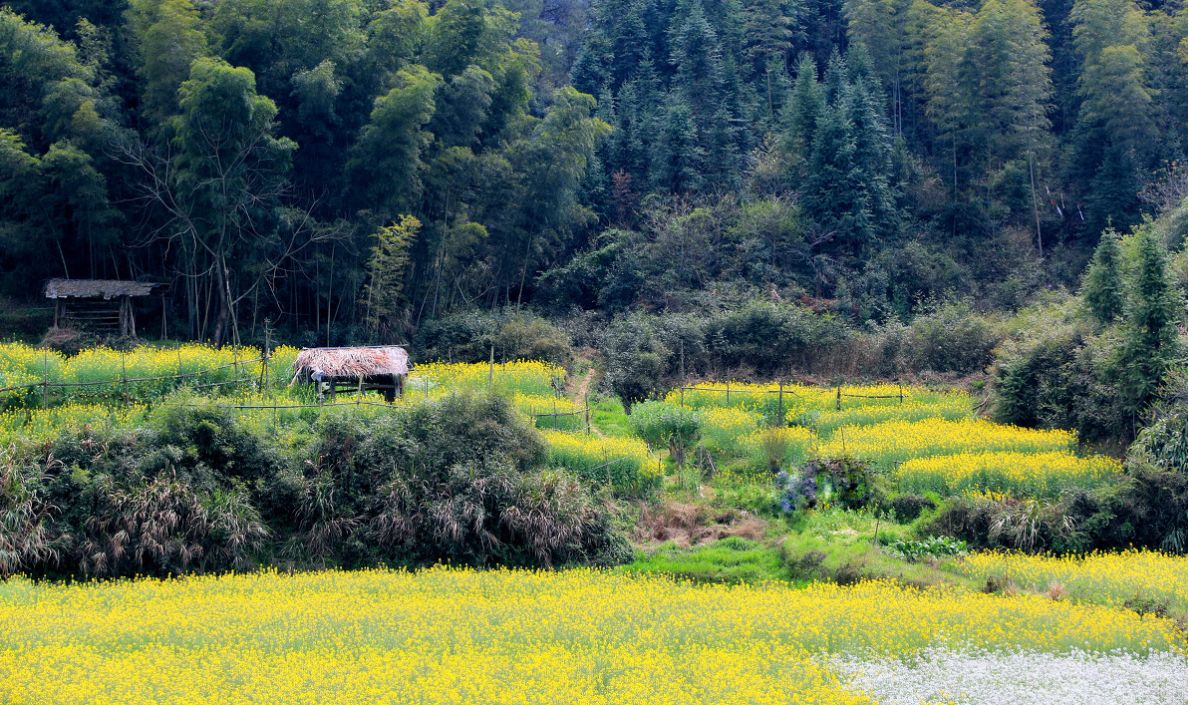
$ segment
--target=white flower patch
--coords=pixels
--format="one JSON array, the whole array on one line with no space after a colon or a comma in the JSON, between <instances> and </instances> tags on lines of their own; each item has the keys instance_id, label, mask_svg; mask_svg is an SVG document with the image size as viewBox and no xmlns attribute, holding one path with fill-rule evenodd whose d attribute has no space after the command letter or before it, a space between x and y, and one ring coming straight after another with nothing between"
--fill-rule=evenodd
<instances>
[{"instance_id":1,"label":"white flower patch","mask_svg":"<svg viewBox=\"0 0 1188 705\"><path fill-rule=\"evenodd\" d=\"M965 705L1185 705L1188 701L1188 659L1181 655L1158 653L1143 657L1121 654L969 653L934 648L911 662L894 659L867 660L844 656L831 659L830 663L852 687L866 692L883 705L919 705L926 703Z\"/></svg>"}]
</instances>

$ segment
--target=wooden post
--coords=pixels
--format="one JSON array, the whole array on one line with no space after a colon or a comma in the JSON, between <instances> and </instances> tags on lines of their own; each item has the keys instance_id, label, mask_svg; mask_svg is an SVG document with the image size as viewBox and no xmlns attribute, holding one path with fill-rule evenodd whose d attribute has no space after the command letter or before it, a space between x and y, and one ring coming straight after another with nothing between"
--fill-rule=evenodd
<instances>
[{"instance_id":1,"label":"wooden post","mask_svg":"<svg viewBox=\"0 0 1188 705\"><path fill-rule=\"evenodd\" d=\"M270 318L266 318L264 322L265 343L262 358L262 363L259 384L262 391L266 384L271 386L270 372L269 368L270 358L271 331L270 322Z\"/></svg>"},{"instance_id":2,"label":"wooden post","mask_svg":"<svg viewBox=\"0 0 1188 705\"><path fill-rule=\"evenodd\" d=\"M48 404L48 350L43 348L43 372L42 395L42 407L45 408Z\"/></svg>"},{"instance_id":3,"label":"wooden post","mask_svg":"<svg viewBox=\"0 0 1188 705\"><path fill-rule=\"evenodd\" d=\"M495 347L492 343L490 350L489 363L488 386L489 391L493 388L493 384L495 361Z\"/></svg>"},{"instance_id":4,"label":"wooden post","mask_svg":"<svg viewBox=\"0 0 1188 705\"><path fill-rule=\"evenodd\" d=\"M840 411L842 407L842 387L839 382L837 389L836 398L836 410Z\"/></svg>"},{"instance_id":5,"label":"wooden post","mask_svg":"<svg viewBox=\"0 0 1188 705\"><path fill-rule=\"evenodd\" d=\"M901 404L905 403L904 402L903 386L902 383L899 383L899 399Z\"/></svg>"},{"instance_id":6,"label":"wooden post","mask_svg":"<svg viewBox=\"0 0 1188 705\"><path fill-rule=\"evenodd\" d=\"M685 407L685 389L683 385L680 389L680 403L681 407Z\"/></svg>"},{"instance_id":7,"label":"wooden post","mask_svg":"<svg viewBox=\"0 0 1188 705\"><path fill-rule=\"evenodd\" d=\"M123 393L125 405L129 402L128 389L127 384L128 384L126 368L126 352L121 351L121 359L122 381Z\"/></svg>"},{"instance_id":8,"label":"wooden post","mask_svg":"<svg viewBox=\"0 0 1188 705\"><path fill-rule=\"evenodd\" d=\"M730 397L730 384L728 380L725 386L725 398L727 405L729 405Z\"/></svg>"},{"instance_id":9,"label":"wooden post","mask_svg":"<svg viewBox=\"0 0 1188 705\"><path fill-rule=\"evenodd\" d=\"M55 298L54 303L54 320L53 324L54 328L60 328L59 319L60 321L61 304L60 300Z\"/></svg>"},{"instance_id":10,"label":"wooden post","mask_svg":"<svg viewBox=\"0 0 1188 705\"><path fill-rule=\"evenodd\" d=\"M781 426L785 425L784 412L784 403L783 399L784 389L784 385L781 380L778 384L778 417L777 426Z\"/></svg>"}]
</instances>

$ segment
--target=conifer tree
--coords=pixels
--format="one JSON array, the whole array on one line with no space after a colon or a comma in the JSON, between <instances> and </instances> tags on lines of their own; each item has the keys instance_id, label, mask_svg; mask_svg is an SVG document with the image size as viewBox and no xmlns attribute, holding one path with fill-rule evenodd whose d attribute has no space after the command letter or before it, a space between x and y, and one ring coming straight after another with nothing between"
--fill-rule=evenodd
<instances>
[{"instance_id":1,"label":"conifer tree","mask_svg":"<svg viewBox=\"0 0 1188 705\"><path fill-rule=\"evenodd\" d=\"M1110 324L1123 313L1123 291L1121 269L1121 253L1119 237L1115 229L1110 226L1102 235L1084 279L1082 295L1090 311L1098 322L1105 325Z\"/></svg>"},{"instance_id":2,"label":"conifer tree","mask_svg":"<svg viewBox=\"0 0 1188 705\"><path fill-rule=\"evenodd\" d=\"M826 108L825 93L817 77L817 66L811 55L805 52L801 57L785 117L786 128L784 148L791 158L794 164L806 161L810 156L815 136L817 124Z\"/></svg>"},{"instance_id":3,"label":"conifer tree","mask_svg":"<svg viewBox=\"0 0 1188 705\"><path fill-rule=\"evenodd\" d=\"M1129 287L1130 293L1126 312L1125 337L1121 347L1117 368L1120 390L1125 404L1132 417L1137 418L1156 396L1168 370L1179 356L1176 328L1182 308L1167 270L1167 253L1154 227L1145 226L1138 233L1137 260Z\"/></svg>"}]
</instances>

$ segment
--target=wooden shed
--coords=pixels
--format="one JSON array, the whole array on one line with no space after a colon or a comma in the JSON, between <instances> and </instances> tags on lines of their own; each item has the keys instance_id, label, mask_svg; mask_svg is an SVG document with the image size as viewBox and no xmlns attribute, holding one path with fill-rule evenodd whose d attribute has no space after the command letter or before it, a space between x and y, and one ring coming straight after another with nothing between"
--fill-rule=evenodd
<instances>
[{"instance_id":1,"label":"wooden shed","mask_svg":"<svg viewBox=\"0 0 1188 705\"><path fill-rule=\"evenodd\" d=\"M392 401L403 392L404 383L409 371L409 355L402 346L365 346L361 347L331 347L303 349L296 358L293 365L295 383L318 384L320 395L328 394L333 398L339 391L380 390L388 401Z\"/></svg>"},{"instance_id":2,"label":"wooden shed","mask_svg":"<svg viewBox=\"0 0 1188 705\"><path fill-rule=\"evenodd\" d=\"M117 333L126 337L134 337L137 333L132 298L146 297L165 290L168 286L164 283L117 280L76 279L50 279L45 286L45 297L54 301L54 326L75 328L104 333Z\"/></svg>"}]
</instances>

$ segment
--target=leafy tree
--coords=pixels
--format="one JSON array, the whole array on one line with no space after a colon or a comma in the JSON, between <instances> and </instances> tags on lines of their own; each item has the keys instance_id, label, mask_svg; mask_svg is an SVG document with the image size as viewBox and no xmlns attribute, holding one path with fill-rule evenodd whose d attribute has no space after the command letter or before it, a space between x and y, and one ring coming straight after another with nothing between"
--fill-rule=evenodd
<instances>
[{"instance_id":1,"label":"leafy tree","mask_svg":"<svg viewBox=\"0 0 1188 705\"><path fill-rule=\"evenodd\" d=\"M1076 0L1070 13L1076 50L1082 62L1077 92L1081 99L1076 128L1076 166L1082 177L1089 179L1087 227L1097 229L1112 220L1126 226L1137 221L1137 186L1140 172L1150 165L1154 133L1152 95L1148 83L1145 58L1142 51L1150 37L1146 19L1132 0Z\"/></svg>"},{"instance_id":2,"label":"leafy tree","mask_svg":"<svg viewBox=\"0 0 1188 705\"><path fill-rule=\"evenodd\" d=\"M269 98L257 94L253 72L207 57L194 62L189 78L179 87L178 114L171 120L172 156L169 166L146 162L141 166L151 174L168 174L168 179L154 182L154 190L146 194L162 208L184 254L182 260L186 274L195 280L208 280L217 311L211 335L215 341L238 338L237 304L259 286L267 272L261 267L268 260L281 267L284 257L270 258L265 253L284 245L277 232L281 197L295 144L275 135L277 107Z\"/></svg>"},{"instance_id":3,"label":"leafy tree","mask_svg":"<svg viewBox=\"0 0 1188 705\"><path fill-rule=\"evenodd\" d=\"M190 77L193 62L207 53L207 40L201 28L197 9L190 0L130 0L126 16L128 29L137 52L137 71L142 83L143 112L147 120L159 124L178 109L178 90L182 83Z\"/></svg>"},{"instance_id":4,"label":"leafy tree","mask_svg":"<svg viewBox=\"0 0 1188 705\"><path fill-rule=\"evenodd\" d=\"M403 297L403 286L409 262L409 251L421 227L421 222L413 216L404 215L397 221L378 230L375 236L376 240L368 262L367 320L373 334L385 340L398 324L402 308L406 303Z\"/></svg>"},{"instance_id":5,"label":"leafy tree","mask_svg":"<svg viewBox=\"0 0 1188 705\"><path fill-rule=\"evenodd\" d=\"M413 206L419 196L422 165L422 152L432 139L432 135L424 129L434 115L435 96L442 78L420 65L410 65L400 70L393 79L394 87L385 95L376 99L369 123L362 129L347 166L351 176L351 193L350 202L386 213L395 213Z\"/></svg>"}]
</instances>

